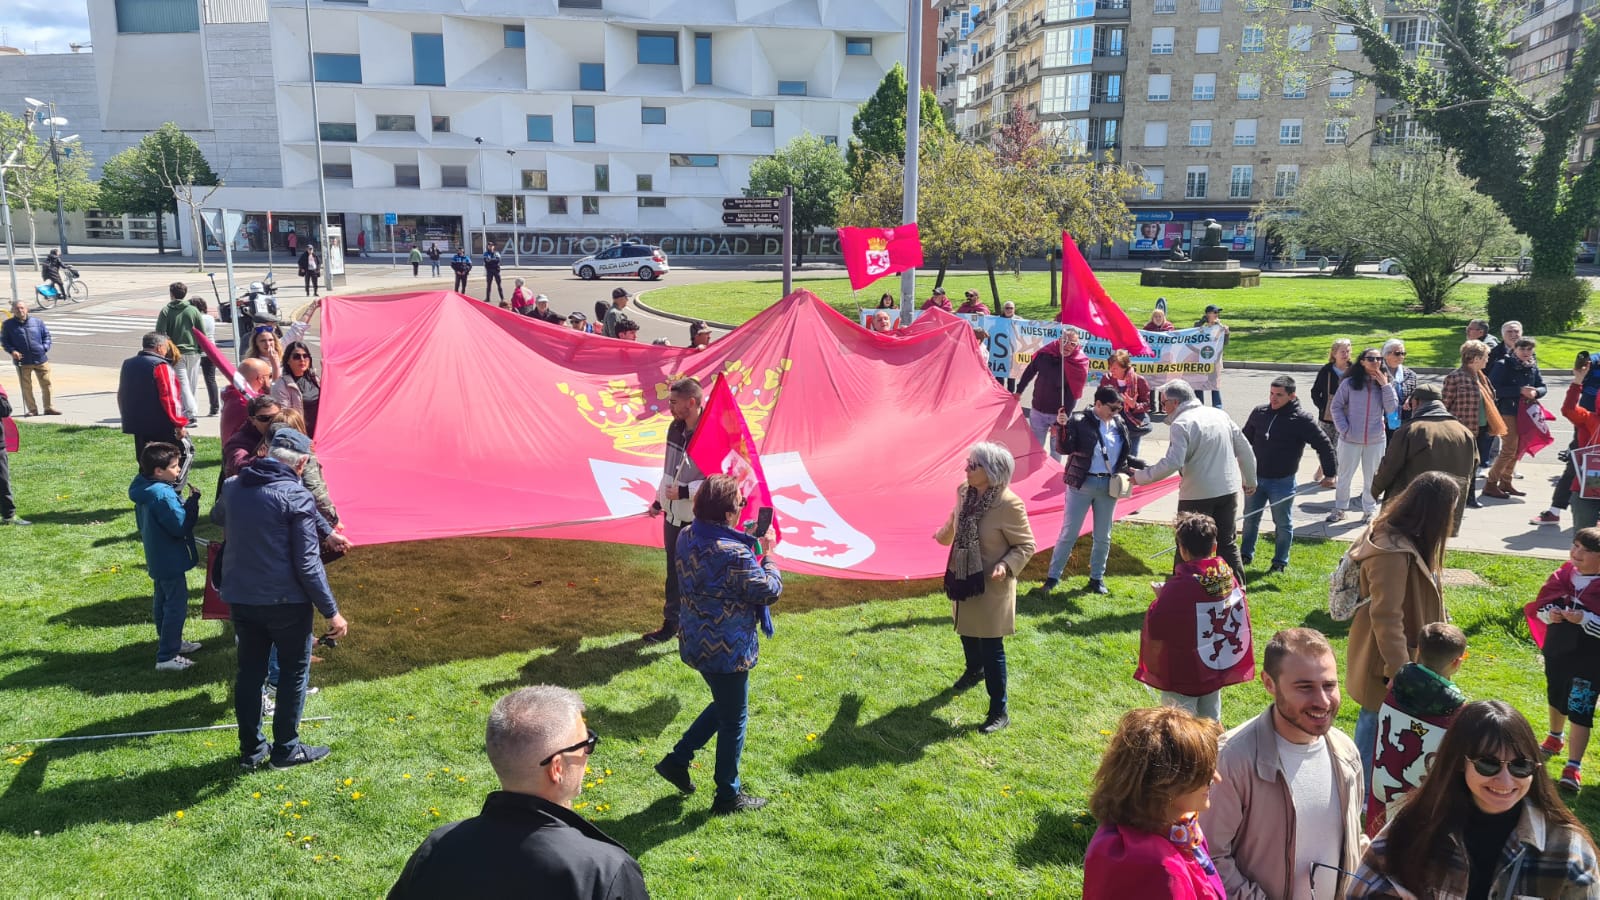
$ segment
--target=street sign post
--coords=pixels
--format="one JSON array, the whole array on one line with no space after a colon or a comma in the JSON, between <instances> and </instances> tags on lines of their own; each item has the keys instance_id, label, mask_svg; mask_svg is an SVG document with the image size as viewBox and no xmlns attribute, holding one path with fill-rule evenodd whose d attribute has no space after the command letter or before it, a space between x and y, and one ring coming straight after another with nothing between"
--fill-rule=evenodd
<instances>
[{"instance_id":1,"label":"street sign post","mask_svg":"<svg viewBox=\"0 0 1600 900\"><path fill-rule=\"evenodd\" d=\"M781 197L729 197L722 200L722 223L728 225L779 226L782 230L783 274L783 290L785 297L790 293L792 285L792 187L786 187Z\"/></svg>"},{"instance_id":2,"label":"street sign post","mask_svg":"<svg viewBox=\"0 0 1600 900\"><path fill-rule=\"evenodd\" d=\"M760 212L723 212L721 221L726 225L781 225L781 211Z\"/></svg>"}]
</instances>

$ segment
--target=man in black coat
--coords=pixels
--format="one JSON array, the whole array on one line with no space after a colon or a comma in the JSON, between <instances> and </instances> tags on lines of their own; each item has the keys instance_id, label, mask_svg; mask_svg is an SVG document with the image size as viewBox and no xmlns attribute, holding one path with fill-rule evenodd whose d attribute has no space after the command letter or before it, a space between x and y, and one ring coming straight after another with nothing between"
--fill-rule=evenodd
<instances>
[{"instance_id":1,"label":"man in black coat","mask_svg":"<svg viewBox=\"0 0 1600 900\"><path fill-rule=\"evenodd\" d=\"M1302 409L1295 395L1296 385L1290 376L1279 376L1272 381L1269 391L1269 403L1254 408L1242 430L1254 451L1257 463L1257 490L1246 498L1240 558L1247 566L1252 560L1261 520L1269 504L1275 525L1275 548L1268 574L1286 571L1293 536L1292 503L1296 488L1296 477L1304 450L1309 444L1318 454L1325 477L1320 484L1325 488L1334 486L1337 466L1335 451L1326 434L1312 415Z\"/></svg>"},{"instance_id":2,"label":"man in black coat","mask_svg":"<svg viewBox=\"0 0 1600 900\"><path fill-rule=\"evenodd\" d=\"M503 789L490 794L479 816L436 828L413 854L389 894L390 899L454 897L491 898L525 897L624 900L648 897L639 865L622 847L571 809L581 789L585 767L599 739L584 723L584 704L576 692L548 685L523 688L498 700L490 714L486 732L486 751Z\"/></svg>"}]
</instances>

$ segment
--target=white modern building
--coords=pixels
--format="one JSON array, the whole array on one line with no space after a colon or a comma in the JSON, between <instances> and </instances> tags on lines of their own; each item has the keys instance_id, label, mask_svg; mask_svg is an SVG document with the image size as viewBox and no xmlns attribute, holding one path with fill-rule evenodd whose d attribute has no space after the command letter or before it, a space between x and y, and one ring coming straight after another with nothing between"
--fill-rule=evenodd
<instances>
[{"instance_id":1,"label":"white modern building","mask_svg":"<svg viewBox=\"0 0 1600 900\"><path fill-rule=\"evenodd\" d=\"M237 87L256 115L263 90L271 89L280 175L273 184L230 182L210 203L255 214L258 236L273 210L272 237L280 243L290 227L307 234L318 210L318 137L330 218L343 225L346 245L381 252L389 247L385 213L395 213L395 244L469 241L479 249L483 230L503 246L514 234L523 253L560 256L588 253L610 237L638 236L678 254L772 252L764 233L721 225L722 199L743 192L751 163L807 131L835 143L850 133L851 118L906 49L904 4L896 0L492 0L380 0L306 3L276 0L265 7L271 79ZM232 93L211 86L212 105L232 104ZM192 2L199 0L117 0L117 5ZM136 39L122 33L115 46Z\"/></svg>"}]
</instances>

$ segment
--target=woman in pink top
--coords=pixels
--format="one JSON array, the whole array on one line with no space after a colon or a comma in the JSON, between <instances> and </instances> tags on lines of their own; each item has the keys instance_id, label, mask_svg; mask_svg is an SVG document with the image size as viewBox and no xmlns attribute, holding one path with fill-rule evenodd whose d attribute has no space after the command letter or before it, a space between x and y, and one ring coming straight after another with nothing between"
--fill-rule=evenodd
<instances>
[{"instance_id":1,"label":"woman in pink top","mask_svg":"<svg viewBox=\"0 0 1600 900\"><path fill-rule=\"evenodd\" d=\"M1216 770L1220 725L1176 707L1133 709L1124 715L1101 760L1089 808L1100 824L1085 853L1083 898L1092 900L1223 900L1226 893L1198 823L1197 814L1209 807L1210 788L1221 779Z\"/></svg>"}]
</instances>

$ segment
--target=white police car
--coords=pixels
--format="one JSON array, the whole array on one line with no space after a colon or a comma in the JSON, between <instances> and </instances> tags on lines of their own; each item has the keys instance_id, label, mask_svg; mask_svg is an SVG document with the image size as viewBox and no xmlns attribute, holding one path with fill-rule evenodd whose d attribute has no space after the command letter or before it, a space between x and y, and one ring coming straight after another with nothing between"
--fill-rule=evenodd
<instances>
[{"instance_id":1,"label":"white police car","mask_svg":"<svg viewBox=\"0 0 1600 900\"><path fill-rule=\"evenodd\" d=\"M578 260L572 264L572 272L582 279L590 280L608 276L633 276L645 281L651 281L668 273L670 268L667 258L660 247L629 241Z\"/></svg>"}]
</instances>

